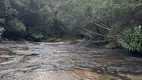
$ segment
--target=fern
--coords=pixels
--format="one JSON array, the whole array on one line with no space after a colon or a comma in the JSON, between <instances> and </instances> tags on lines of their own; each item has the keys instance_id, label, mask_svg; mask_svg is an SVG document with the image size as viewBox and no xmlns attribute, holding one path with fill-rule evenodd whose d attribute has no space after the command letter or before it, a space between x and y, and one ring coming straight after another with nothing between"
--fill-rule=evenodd
<instances>
[{"instance_id":1,"label":"fern","mask_svg":"<svg viewBox=\"0 0 142 80\"><path fill-rule=\"evenodd\" d=\"M132 51L142 52L142 27L141 26L137 27L135 26L134 28L130 28L124 29L125 30L121 33L123 34L118 35L118 37L117 42L124 48L128 50L134 52Z\"/></svg>"}]
</instances>

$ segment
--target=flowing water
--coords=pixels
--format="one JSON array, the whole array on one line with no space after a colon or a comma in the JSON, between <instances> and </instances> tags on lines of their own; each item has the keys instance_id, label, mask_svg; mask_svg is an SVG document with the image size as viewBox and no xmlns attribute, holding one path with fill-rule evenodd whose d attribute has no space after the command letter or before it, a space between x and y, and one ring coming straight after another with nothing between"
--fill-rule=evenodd
<instances>
[{"instance_id":1,"label":"flowing water","mask_svg":"<svg viewBox=\"0 0 142 80\"><path fill-rule=\"evenodd\" d=\"M126 52L124 50L118 49L113 50L109 49L104 49L98 48L100 49L88 47L81 45L79 45L79 43L70 44L74 42L68 40L58 40L55 42L23 42L2 42L0 45L0 80L142 80L142 58L135 57L130 55Z\"/></svg>"}]
</instances>

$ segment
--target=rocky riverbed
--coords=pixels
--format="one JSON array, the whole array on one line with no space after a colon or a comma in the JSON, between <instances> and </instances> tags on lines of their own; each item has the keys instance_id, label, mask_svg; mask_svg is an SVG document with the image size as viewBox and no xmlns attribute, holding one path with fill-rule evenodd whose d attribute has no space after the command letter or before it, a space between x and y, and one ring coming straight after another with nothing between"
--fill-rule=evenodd
<instances>
[{"instance_id":1,"label":"rocky riverbed","mask_svg":"<svg viewBox=\"0 0 142 80\"><path fill-rule=\"evenodd\" d=\"M136 57L129 55L130 54L124 51L125 50L117 49L112 50L110 49L104 49L98 48L100 49L89 47L84 46L77 43L74 43L73 45L72 41L68 40L64 41L58 40L55 42L29 42L23 41L21 42L7 41L0 43L0 80L142 80L142 58L140 57Z\"/></svg>"}]
</instances>

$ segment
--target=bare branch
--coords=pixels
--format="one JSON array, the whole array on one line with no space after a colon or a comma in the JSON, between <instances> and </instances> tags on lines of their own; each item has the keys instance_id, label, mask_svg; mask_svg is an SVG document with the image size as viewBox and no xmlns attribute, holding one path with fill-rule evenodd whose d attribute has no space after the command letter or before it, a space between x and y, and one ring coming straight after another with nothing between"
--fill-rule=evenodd
<instances>
[{"instance_id":1,"label":"bare branch","mask_svg":"<svg viewBox=\"0 0 142 80\"><path fill-rule=\"evenodd\" d=\"M106 30L110 31L110 29L109 28L102 25L94 22L93 24Z\"/></svg>"},{"instance_id":2,"label":"bare branch","mask_svg":"<svg viewBox=\"0 0 142 80\"><path fill-rule=\"evenodd\" d=\"M88 33L89 34L93 35L97 35L108 38L109 37L102 34L93 32L87 29L85 29Z\"/></svg>"}]
</instances>

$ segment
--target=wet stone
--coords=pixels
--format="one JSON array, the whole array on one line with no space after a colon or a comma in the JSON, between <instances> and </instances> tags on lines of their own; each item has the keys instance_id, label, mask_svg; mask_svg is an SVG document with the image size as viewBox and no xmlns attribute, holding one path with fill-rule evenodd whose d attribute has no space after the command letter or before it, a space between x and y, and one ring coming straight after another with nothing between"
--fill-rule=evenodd
<instances>
[{"instance_id":1,"label":"wet stone","mask_svg":"<svg viewBox=\"0 0 142 80\"><path fill-rule=\"evenodd\" d=\"M63 40L59 40L56 42L39 42L35 44L36 43L29 42L25 42L25 44L18 43L10 44L9 43L5 44L0 44L0 48L4 48L0 50L0 80L124 80L131 79L138 80L141 78L142 68L142 59L136 57L128 56L130 55L125 55L125 51L114 49L116 50L104 49L98 49L76 44L70 44L66 43L71 41ZM125 74L125 76L119 75L120 74ZM16 53L12 55L11 54L11 53ZM61 41L66 41L64 42ZM14 61L12 62L9 61ZM136 75L133 74L138 74Z\"/></svg>"},{"instance_id":2,"label":"wet stone","mask_svg":"<svg viewBox=\"0 0 142 80\"><path fill-rule=\"evenodd\" d=\"M111 55L113 56L109 55L111 56L100 56L95 58L95 62L107 64L116 64L120 65L127 64L127 63L124 58L118 55L119 56L115 56Z\"/></svg>"},{"instance_id":3,"label":"wet stone","mask_svg":"<svg viewBox=\"0 0 142 80\"><path fill-rule=\"evenodd\" d=\"M33 63L31 62L35 62L39 59L37 59L33 56L24 56L22 62Z\"/></svg>"},{"instance_id":4,"label":"wet stone","mask_svg":"<svg viewBox=\"0 0 142 80\"><path fill-rule=\"evenodd\" d=\"M2 63L10 61L12 59L5 57L0 57L0 63Z\"/></svg>"},{"instance_id":5,"label":"wet stone","mask_svg":"<svg viewBox=\"0 0 142 80\"><path fill-rule=\"evenodd\" d=\"M9 62L7 61L13 60L13 56L9 55L11 54L9 50L4 49L0 49L0 63Z\"/></svg>"},{"instance_id":6,"label":"wet stone","mask_svg":"<svg viewBox=\"0 0 142 80\"><path fill-rule=\"evenodd\" d=\"M1 77L1 80L105 80L103 79L108 80L115 80L119 79L117 77L113 77L108 75L104 75L98 74L95 73L82 70L54 70L40 69L36 69L30 72L25 72L25 73L17 71L18 72L13 72L6 74Z\"/></svg>"}]
</instances>

